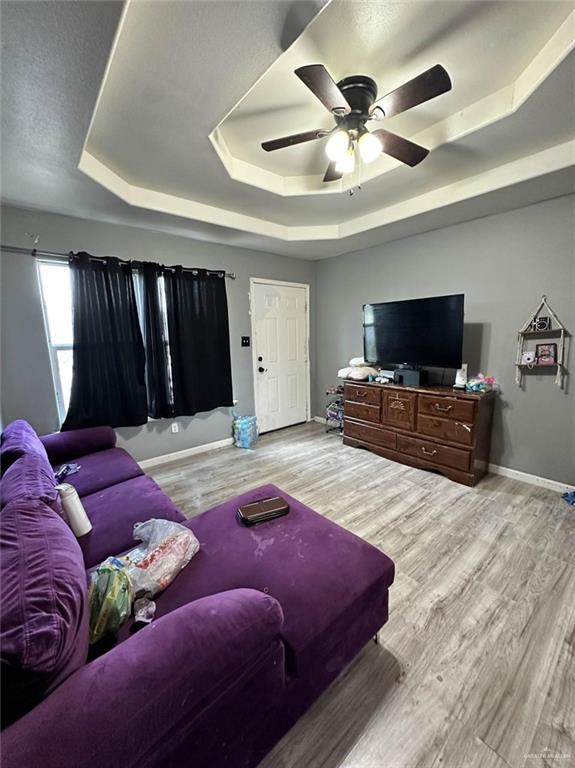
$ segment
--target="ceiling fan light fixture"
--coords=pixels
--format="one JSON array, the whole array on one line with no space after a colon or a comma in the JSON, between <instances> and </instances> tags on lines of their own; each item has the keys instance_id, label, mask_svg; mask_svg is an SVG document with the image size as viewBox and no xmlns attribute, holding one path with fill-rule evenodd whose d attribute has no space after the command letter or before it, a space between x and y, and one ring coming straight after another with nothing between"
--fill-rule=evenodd
<instances>
[{"instance_id":1,"label":"ceiling fan light fixture","mask_svg":"<svg viewBox=\"0 0 575 768\"><path fill-rule=\"evenodd\" d=\"M322 64L304 65L295 70L295 74L332 115L336 124L332 130L317 129L262 142L262 150L269 152L320 139L327 139L325 149L330 162L323 178L323 183L331 183L354 171L357 163L372 163L383 153L410 167L418 165L429 153L428 149L382 128L370 132L366 127L366 123L400 114L451 90L452 84L448 73L441 64L436 65L377 100L377 85L372 78L362 75L349 75L336 83Z\"/></svg>"},{"instance_id":2,"label":"ceiling fan light fixture","mask_svg":"<svg viewBox=\"0 0 575 768\"><path fill-rule=\"evenodd\" d=\"M367 164L372 162L380 156L383 148L381 143L378 138L369 132L365 132L360 137L358 143L360 155L363 162Z\"/></svg>"},{"instance_id":3,"label":"ceiling fan light fixture","mask_svg":"<svg viewBox=\"0 0 575 768\"><path fill-rule=\"evenodd\" d=\"M355 154L353 148L350 146L343 156L339 158L336 162L335 169L338 173L349 173L353 172L355 165Z\"/></svg>"},{"instance_id":4,"label":"ceiling fan light fixture","mask_svg":"<svg viewBox=\"0 0 575 768\"><path fill-rule=\"evenodd\" d=\"M348 132L340 129L331 135L325 147L326 154L330 160L337 162L346 155L350 147L350 138Z\"/></svg>"}]
</instances>

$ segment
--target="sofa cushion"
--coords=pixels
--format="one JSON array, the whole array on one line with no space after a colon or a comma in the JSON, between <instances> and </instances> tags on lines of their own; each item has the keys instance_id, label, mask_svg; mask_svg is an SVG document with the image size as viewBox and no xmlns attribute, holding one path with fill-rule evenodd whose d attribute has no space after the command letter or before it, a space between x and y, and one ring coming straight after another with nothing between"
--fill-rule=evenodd
<instances>
[{"instance_id":1,"label":"sofa cushion","mask_svg":"<svg viewBox=\"0 0 575 768\"><path fill-rule=\"evenodd\" d=\"M56 488L56 481L53 470L47 459L37 454L31 453L19 458L7 469L2 478L1 504L2 508L14 500L33 499L41 500L61 515L62 511L59 494Z\"/></svg>"},{"instance_id":2,"label":"sofa cushion","mask_svg":"<svg viewBox=\"0 0 575 768\"><path fill-rule=\"evenodd\" d=\"M54 465L72 461L74 457L82 456L115 447L116 437L114 430L108 426L100 426L73 430L45 435L40 438L47 451L50 462Z\"/></svg>"},{"instance_id":3,"label":"sofa cushion","mask_svg":"<svg viewBox=\"0 0 575 768\"><path fill-rule=\"evenodd\" d=\"M110 486L144 474L137 462L124 450L120 448L111 448L72 459L69 463L76 463L80 465L80 470L76 473L67 475L64 481L74 486L81 497L95 493Z\"/></svg>"},{"instance_id":4,"label":"sofa cushion","mask_svg":"<svg viewBox=\"0 0 575 768\"><path fill-rule=\"evenodd\" d=\"M82 502L93 525L93 530L79 540L84 554L86 568L90 568L112 555L117 555L134 546L133 529L135 523L154 518L166 519L178 522L184 522L185 518L170 499L151 478L143 475L117 484L82 498Z\"/></svg>"},{"instance_id":5,"label":"sofa cushion","mask_svg":"<svg viewBox=\"0 0 575 768\"><path fill-rule=\"evenodd\" d=\"M12 422L2 431L0 451L1 464L2 472L6 471L17 459L25 455L34 454L41 456L48 462L46 451L43 444L38 436L29 423L20 419Z\"/></svg>"},{"instance_id":6,"label":"sofa cushion","mask_svg":"<svg viewBox=\"0 0 575 768\"><path fill-rule=\"evenodd\" d=\"M157 599L156 616L161 616L188 602L217 592L246 587L268 593L279 601L284 613L283 637L285 641L289 674L313 676L314 665L320 668L318 654L336 669L342 667L357 650L348 651L340 639L346 635L345 625L364 622L375 631L387 620L387 590L394 580L394 564L388 557L370 544L332 522L271 484L253 490L195 517L186 523L200 541L200 550L172 584ZM287 516L249 528L239 523L235 516L238 506L278 494L289 500L290 510ZM329 679L330 669L318 670L318 678ZM127 624L123 632L130 631Z\"/></svg>"},{"instance_id":7,"label":"sofa cushion","mask_svg":"<svg viewBox=\"0 0 575 768\"><path fill-rule=\"evenodd\" d=\"M13 720L29 709L86 661L88 646L87 580L81 550L73 534L63 519L39 499L18 499L3 508L0 535L0 585L1 609L0 622L1 658L3 678L2 705L3 725Z\"/></svg>"}]
</instances>

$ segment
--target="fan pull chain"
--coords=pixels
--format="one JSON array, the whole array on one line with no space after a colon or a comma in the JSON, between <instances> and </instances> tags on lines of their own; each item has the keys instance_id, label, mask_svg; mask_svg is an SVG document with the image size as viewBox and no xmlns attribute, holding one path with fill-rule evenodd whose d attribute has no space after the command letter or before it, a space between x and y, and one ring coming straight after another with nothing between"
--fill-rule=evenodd
<instances>
[{"instance_id":1,"label":"fan pull chain","mask_svg":"<svg viewBox=\"0 0 575 768\"><path fill-rule=\"evenodd\" d=\"M361 167L362 163L361 156L359 153L357 145L354 150L357 158L356 167L354 170L356 174L357 182L355 188L353 185L349 190L349 196L353 196L357 191L361 191Z\"/></svg>"}]
</instances>

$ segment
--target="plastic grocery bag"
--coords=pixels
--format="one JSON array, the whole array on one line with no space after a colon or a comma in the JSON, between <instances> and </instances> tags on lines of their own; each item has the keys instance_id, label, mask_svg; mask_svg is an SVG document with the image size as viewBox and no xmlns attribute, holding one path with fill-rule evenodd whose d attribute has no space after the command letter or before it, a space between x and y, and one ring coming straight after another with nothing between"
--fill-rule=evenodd
<instances>
[{"instance_id":1,"label":"plastic grocery bag","mask_svg":"<svg viewBox=\"0 0 575 768\"><path fill-rule=\"evenodd\" d=\"M122 623L130 616L133 597L132 582L125 569L124 565L118 558L110 557L99 566L91 575L89 594L90 622L90 643L94 643L105 636L117 634Z\"/></svg>"},{"instance_id":2,"label":"plastic grocery bag","mask_svg":"<svg viewBox=\"0 0 575 768\"><path fill-rule=\"evenodd\" d=\"M199 543L193 533L183 525L162 519L152 519L134 526L134 538L142 543L122 556L108 558L91 574L89 593L90 619L90 643L94 643L106 636L116 636L120 627L130 616L134 599L140 597L152 597L169 585L199 549Z\"/></svg>"},{"instance_id":3,"label":"plastic grocery bag","mask_svg":"<svg viewBox=\"0 0 575 768\"><path fill-rule=\"evenodd\" d=\"M152 519L134 526L134 538L142 543L118 559L122 562L131 581L134 597L153 597L168 586L199 550L199 542L190 530L181 524L162 519Z\"/></svg>"}]
</instances>

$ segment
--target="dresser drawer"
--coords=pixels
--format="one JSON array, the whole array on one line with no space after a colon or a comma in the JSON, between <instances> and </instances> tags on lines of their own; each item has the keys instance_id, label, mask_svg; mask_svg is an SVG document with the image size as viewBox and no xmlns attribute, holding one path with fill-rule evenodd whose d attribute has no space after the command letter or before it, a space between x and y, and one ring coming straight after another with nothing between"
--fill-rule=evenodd
<instances>
[{"instance_id":1,"label":"dresser drawer","mask_svg":"<svg viewBox=\"0 0 575 768\"><path fill-rule=\"evenodd\" d=\"M471 446L473 442L473 425L453 420L424 415L420 413L417 422L417 429L418 433Z\"/></svg>"},{"instance_id":2,"label":"dresser drawer","mask_svg":"<svg viewBox=\"0 0 575 768\"><path fill-rule=\"evenodd\" d=\"M394 450L396 449L396 433L392 431L356 423L346 419L344 422L344 435L355 439L360 440Z\"/></svg>"},{"instance_id":3,"label":"dresser drawer","mask_svg":"<svg viewBox=\"0 0 575 768\"><path fill-rule=\"evenodd\" d=\"M398 435L398 450L405 454L427 460L429 462L465 471L469 471L470 457L470 452L449 447L401 435Z\"/></svg>"},{"instance_id":4,"label":"dresser drawer","mask_svg":"<svg viewBox=\"0 0 575 768\"><path fill-rule=\"evenodd\" d=\"M344 416L345 416L371 422L378 423L380 419L380 410L379 405L372 405L354 402L346 400L344 404Z\"/></svg>"},{"instance_id":5,"label":"dresser drawer","mask_svg":"<svg viewBox=\"0 0 575 768\"><path fill-rule=\"evenodd\" d=\"M467 422L473 421L475 403L473 401L453 398L449 397L435 397L427 395L419 395L418 413L423 414L432 415Z\"/></svg>"},{"instance_id":6,"label":"dresser drawer","mask_svg":"<svg viewBox=\"0 0 575 768\"><path fill-rule=\"evenodd\" d=\"M400 392L395 391L385 391L383 397L383 404L382 421L391 426L411 430L415 429L416 402L417 396L415 393L405 392Z\"/></svg>"},{"instance_id":7,"label":"dresser drawer","mask_svg":"<svg viewBox=\"0 0 575 768\"><path fill-rule=\"evenodd\" d=\"M344 391L345 399L347 400L370 404L380 406L381 390L377 387L373 387L344 383Z\"/></svg>"}]
</instances>

